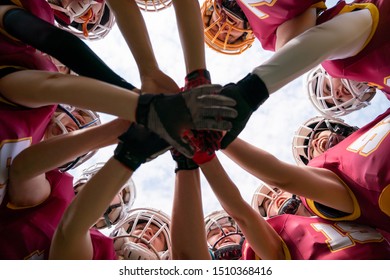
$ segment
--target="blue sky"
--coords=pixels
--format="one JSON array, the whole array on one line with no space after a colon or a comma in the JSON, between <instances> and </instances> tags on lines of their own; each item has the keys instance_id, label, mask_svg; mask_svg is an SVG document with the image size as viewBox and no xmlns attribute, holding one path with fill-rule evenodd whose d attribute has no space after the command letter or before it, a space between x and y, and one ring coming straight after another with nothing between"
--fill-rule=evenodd
<instances>
[{"instance_id":1,"label":"blue sky","mask_svg":"<svg viewBox=\"0 0 390 280\"><path fill-rule=\"evenodd\" d=\"M291 144L294 133L302 123L318 114L303 91L303 79L300 77L273 94L252 116L246 127L239 136L245 140L271 153L280 159L291 163L295 163L291 152L292 148ZM169 152L140 167L133 176L137 191L137 196L134 207L151 207L163 210L166 214L171 214L174 184L174 164ZM183 85L185 73L184 61L179 40L173 7L157 13L143 13L147 25L155 53L161 69L175 80L179 86ZM216 52L206 47L206 57L208 69L210 71L213 83L225 84L238 81L267 59L272 53L263 51L257 41L250 49L238 56L227 56ZM88 42L92 49L116 72L136 86L140 85L137 67L131 54L116 25L104 40ZM250 203L252 196L260 181L246 172L220 152L217 154L228 173L239 188L243 197ZM362 126L384 111L389 107L389 102L380 91L372 101L370 106L346 116L344 120L351 125ZM204 214L221 208L219 204L207 183L202 176L202 190ZM82 170L96 162L105 161L112 155L115 145L98 151L96 156L72 172L76 180ZM101 114L103 121L111 120L113 116ZM328 1L327 6L333 6L337 1Z\"/></svg>"}]
</instances>

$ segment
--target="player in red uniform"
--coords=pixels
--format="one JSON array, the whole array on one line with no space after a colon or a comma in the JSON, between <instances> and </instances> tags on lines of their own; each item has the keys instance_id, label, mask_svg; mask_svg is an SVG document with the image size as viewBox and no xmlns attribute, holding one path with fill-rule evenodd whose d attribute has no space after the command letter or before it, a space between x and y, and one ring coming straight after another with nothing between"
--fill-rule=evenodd
<instances>
[{"instance_id":1,"label":"player in red uniform","mask_svg":"<svg viewBox=\"0 0 390 280\"><path fill-rule=\"evenodd\" d=\"M390 179L387 173L381 171L389 169L386 150L390 139L388 135L389 128L388 121L390 110L387 111L343 140L339 143L322 154L312 159L307 166L297 166L282 162L270 154L239 139L225 150L226 154L249 172L271 186L275 186L300 196L302 200L313 213L321 217L337 221L346 220L355 221L361 224L366 224L390 232L389 219L390 214L389 207L390 190L388 187Z\"/></svg>"},{"instance_id":2,"label":"player in red uniform","mask_svg":"<svg viewBox=\"0 0 390 280\"><path fill-rule=\"evenodd\" d=\"M313 260L327 259L338 260L345 259L349 260L358 259L388 259L390 255L390 245L379 232L369 226L356 224L349 222L336 222L328 221L318 217L307 217L285 214L266 220L241 197L240 192L224 171L216 157L201 156L202 160L198 162L205 176L221 204L227 213L221 212L213 213L206 218L206 232L204 228L204 222L198 216L202 216L202 208L199 179L196 169L178 169L177 174L174 204L172 215L172 250L174 258L181 259L238 259L246 260L267 259L296 259ZM193 250L195 245L198 250Z\"/></svg>"},{"instance_id":3,"label":"player in red uniform","mask_svg":"<svg viewBox=\"0 0 390 280\"><path fill-rule=\"evenodd\" d=\"M126 182L137 168L149 158L165 149L164 140L155 134L153 134L143 127L133 125L119 137L119 143L114 152L114 156L108 160L104 166L88 181L66 210L54 235L50 251L50 259L115 259L119 258L132 259L149 259L153 254L155 259L168 258L170 249L169 228L169 221L165 219L158 219L164 216L153 213L147 215L142 211L129 214L129 218L118 224L113 233L114 239L98 233L95 229L91 228ZM145 251L151 251L148 256Z\"/></svg>"},{"instance_id":4,"label":"player in red uniform","mask_svg":"<svg viewBox=\"0 0 390 280\"><path fill-rule=\"evenodd\" d=\"M389 63L383 63L377 59L381 54L386 45L382 40L386 40L386 23L387 17L378 15L386 15L389 4L385 1L357 1L351 4L345 5L345 2L340 2L336 7L319 15L320 24L316 24L317 17L315 13L308 17L307 23L311 23L313 27L309 28L304 32L289 40L284 40L285 44L267 61L253 70L248 76L236 83L226 85L222 91L222 95L233 97L241 104L239 115L231 131L225 136L222 142L223 149L241 132L253 112L264 102L268 99L269 95L288 83L324 61L329 61L337 65L339 72L335 77L341 85L340 89L329 85L327 79L317 79L317 83L312 82L313 87L318 83L317 89L329 87L334 93L340 95L338 105L354 96L353 102L345 103L345 107L354 105L354 101L362 102L370 99L374 93L373 84L386 92L386 78L388 74L385 69ZM236 3L246 3L244 6L253 12L264 9L271 9L281 1L272 2L273 5L260 5L264 2L240 1ZM372 58L369 65L362 61L361 67L355 69L356 62L366 55ZM338 10L342 6L341 14L329 19L328 14ZM342 65L345 60L349 75L340 75L344 70ZM340 79L350 79L352 87L347 87L347 81L340 83ZM288 24L279 26L284 33L288 28ZM302 27L310 27L310 25L296 23ZM232 22L232 19L227 18L226 23ZM222 1L223 5L231 1ZM378 67L382 70L378 76ZM357 109L363 106L352 106ZM343 114L350 112L344 109ZM327 62L323 66L328 69ZM360 72L369 69L367 73ZM374 54L377 47L379 52ZM225 10L226 14L232 13ZM224 6L222 10L229 8ZM351 74L356 71L356 75ZM276 37L278 41L278 32Z\"/></svg>"}]
</instances>

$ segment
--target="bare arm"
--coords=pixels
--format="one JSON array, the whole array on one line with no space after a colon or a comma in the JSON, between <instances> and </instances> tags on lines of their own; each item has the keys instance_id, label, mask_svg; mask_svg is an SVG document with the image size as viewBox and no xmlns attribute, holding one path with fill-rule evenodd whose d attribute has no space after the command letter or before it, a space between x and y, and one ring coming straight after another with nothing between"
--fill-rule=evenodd
<instances>
[{"instance_id":1,"label":"bare arm","mask_svg":"<svg viewBox=\"0 0 390 280\"><path fill-rule=\"evenodd\" d=\"M61 103L75 106L81 108L85 108L114 115L130 121L135 121L135 113L139 95L134 92L93 79L79 76L33 70L26 70L12 73L0 79L0 92L2 96L17 104L32 108Z\"/></svg>"},{"instance_id":2,"label":"bare arm","mask_svg":"<svg viewBox=\"0 0 390 280\"><path fill-rule=\"evenodd\" d=\"M204 221L201 197L201 190L200 186L199 169L194 170L181 170L177 172L175 184L175 189L173 206L171 218L172 254L172 259L179 259L183 260L187 259L198 260L211 259L208 249Z\"/></svg>"},{"instance_id":3,"label":"bare arm","mask_svg":"<svg viewBox=\"0 0 390 280\"><path fill-rule=\"evenodd\" d=\"M275 231L242 197L238 189L228 176L216 156L214 159L202 165L201 167L204 174L214 192L225 211L236 221L250 245L257 255L263 259L285 259L282 242L279 236Z\"/></svg>"},{"instance_id":4,"label":"bare arm","mask_svg":"<svg viewBox=\"0 0 390 280\"><path fill-rule=\"evenodd\" d=\"M146 25L143 17L139 8L134 0L108 0L107 2L115 15L118 26L137 64L140 74L142 85L141 90L148 93L161 92L167 93L178 92L179 88L174 81L160 70L155 56Z\"/></svg>"},{"instance_id":5,"label":"bare arm","mask_svg":"<svg viewBox=\"0 0 390 280\"><path fill-rule=\"evenodd\" d=\"M131 176L133 171L126 167L112 157L86 184L82 191L76 197L66 210L58 227L54 235L51 245L49 259L92 259L93 255L93 249L90 237L89 229L104 212L107 208L114 196L119 192L122 187Z\"/></svg>"},{"instance_id":6,"label":"bare arm","mask_svg":"<svg viewBox=\"0 0 390 280\"><path fill-rule=\"evenodd\" d=\"M113 144L117 143L117 137L127 129L129 125L128 121L118 119L108 123L98 126L75 131L70 133L45 140L26 149L19 154L13 161L10 167L9 184L9 193L11 202L18 206L31 206L43 202L50 194L51 188L45 177L45 172L49 171L65 164L90 151Z\"/></svg>"},{"instance_id":7,"label":"bare arm","mask_svg":"<svg viewBox=\"0 0 390 280\"><path fill-rule=\"evenodd\" d=\"M198 69L206 69L205 52L204 41L203 24L201 16L199 3L198 0L173 0L172 2L175 9L176 19L177 23L186 66L186 74Z\"/></svg>"},{"instance_id":8,"label":"bare arm","mask_svg":"<svg viewBox=\"0 0 390 280\"><path fill-rule=\"evenodd\" d=\"M269 153L246 142L238 138L224 150L224 153L237 163L244 169L261 180L270 185L279 187L285 191L306 197L338 210L349 213L353 212L353 201L347 189L338 177L332 172L326 169L306 166L301 167L281 161Z\"/></svg>"}]
</instances>

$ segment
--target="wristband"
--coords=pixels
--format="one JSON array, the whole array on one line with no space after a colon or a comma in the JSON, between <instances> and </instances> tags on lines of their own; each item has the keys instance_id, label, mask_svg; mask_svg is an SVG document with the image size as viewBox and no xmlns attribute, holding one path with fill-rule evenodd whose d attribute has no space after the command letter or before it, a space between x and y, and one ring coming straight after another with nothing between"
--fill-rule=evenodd
<instances>
[{"instance_id":1,"label":"wristband","mask_svg":"<svg viewBox=\"0 0 390 280\"><path fill-rule=\"evenodd\" d=\"M237 83L237 85L240 89L242 93L242 96L247 102L253 111L256 111L260 105L264 103L269 97L268 89L266 87L263 81L255 74L249 74Z\"/></svg>"}]
</instances>

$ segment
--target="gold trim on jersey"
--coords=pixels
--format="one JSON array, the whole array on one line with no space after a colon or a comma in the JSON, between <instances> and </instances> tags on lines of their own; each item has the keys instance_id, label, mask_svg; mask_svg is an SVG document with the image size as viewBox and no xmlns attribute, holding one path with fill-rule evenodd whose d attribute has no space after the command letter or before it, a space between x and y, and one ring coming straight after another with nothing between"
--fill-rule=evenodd
<instances>
[{"instance_id":1,"label":"gold trim on jersey","mask_svg":"<svg viewBox=\"0 0 390 280\"><path fill-rule=\"evenodd\" d=\"M334 221L347 221L345 220L353 221L360 217L361 215L361 210L358 202L357 199L354 194L351 190L341 178L335 174L348 191L353 202L353 212L345 216L337 218L331 218L326 216L322 214L322 212L318 210L315 204L314 200L311 199L305 198L307 205L314 214L324 219Z\"/></svg>"},{"instance_id":2,"label":"gold trim on jersey","mask_svg":"<svg viewBox=\"0 0 390 280\"><path fill-rule=\"evenodd\" d=\"M390 185L387 185L382 191L379 197L378 202L379 206L383 213L390 217Z\"/></svg>"}]
</instances>

